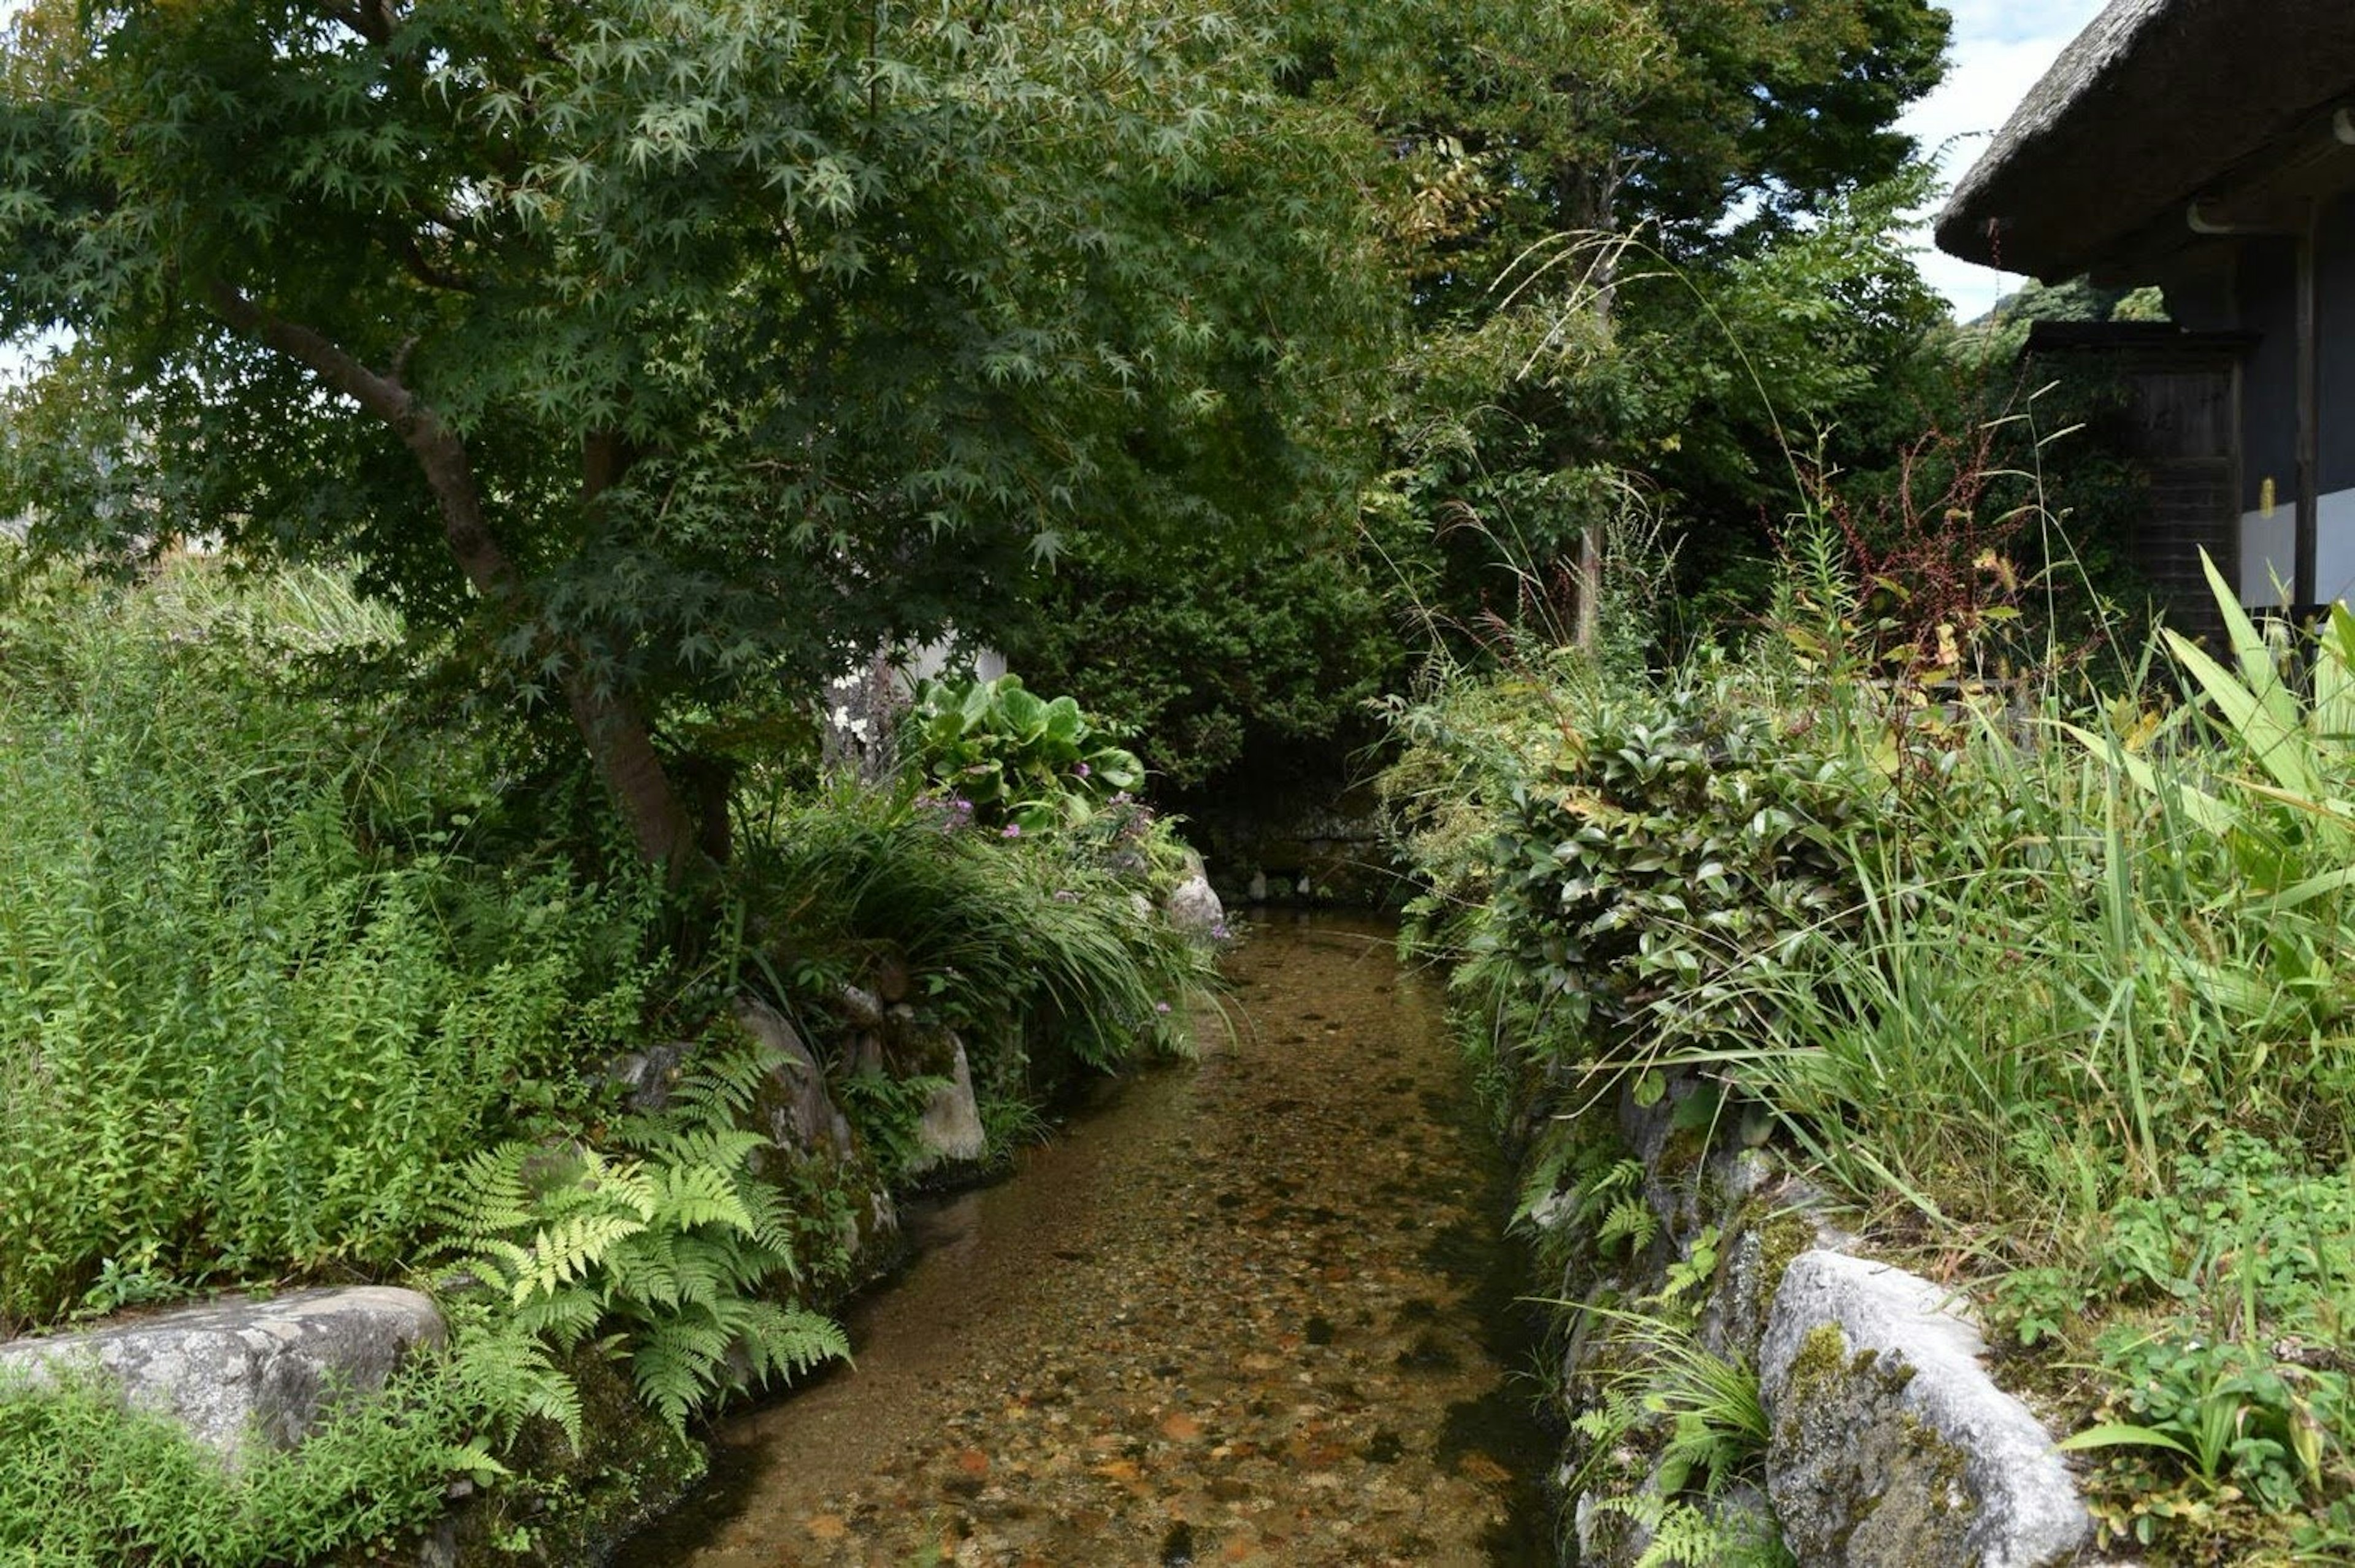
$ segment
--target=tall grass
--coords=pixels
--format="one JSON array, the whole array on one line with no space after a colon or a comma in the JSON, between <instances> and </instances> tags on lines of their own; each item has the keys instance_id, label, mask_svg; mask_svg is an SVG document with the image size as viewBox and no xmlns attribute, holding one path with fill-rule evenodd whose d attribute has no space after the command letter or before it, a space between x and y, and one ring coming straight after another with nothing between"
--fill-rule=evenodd
<instances>
[{"instance_id":1,"label":"tall grass","mask_svg":"<svg viewBox=\"0 0 2355 1568\"><path fill-rule=\"evenodd\" d=\"M1852 935L1804 976L1772 976L1754 995L1775 1046L1738 1069L1851 1192L1902 1190L1923 1206L2003 1218L2015 1253L2019 1217L2059 1209L2080 1236L2118 1195L2162 1190L2182 1150L2205 1147L2231 1127L2252 1131L2327 1164L2355 1149L2355 977L2345 973L2353 769L2339 720L2355 627L2345 616L2307 650L2317 698L2297 697L2268 645L2222 599L2236 631L2236 676L2179 638L2172 647L2186 689L2169 708L2045 699L2028 729L1977 720L1950 738L1934 841L1916 814L1891 825L1923 842L1855 844L1861 912Z\"/></svg>"},{"instance_id":2,"label":"tall grass","mask_svg":"<svg viewBox=\"0 0 2355 1568\"><path fill-rule=\"evenodd\" d=\"M1136 1055L1186 1051L1190 1001L1212 981L1211 955L1161 921L1143 897L1153 828L1138 812L1136 867L1121 871L1122 852L1068 835L1012 836L938 809L908 788L876 790L846 782L765 814L739 857L744 886L761 891L754 941L787 982L821 994L889 955L931 987L922 1005L943 1025L960 1030L975 1058L1052 1049L1102 1070Z\"/></svg>"},{"instance_id":3,"label":"tall grass","mask_svg":"<svg viewBox=\"0 0 2355 1568\"><path fill-rule=\"evenodd\" d=\"M2097 1509L2111 1534L2211 1561L2292 1549L2336 1562L2355 1547L2355 1397L2342 1350L2355 1300L2345 1265L2355 1231L2355 617L2341 610L2310 637L2268 638L2215 586L2231 645L2218 656L2169 635L2142 668L2177 673L2179 688L2102 695L2062 675L2003 686L1890 663L1829 561L1802 562L1770 635L1747 651L1636 682L1510 675L1446 691L1402 717L1413 747L1397 776L1427 794L1414 808L1432 928L1469 961L1457 973L1523 1077L1573 1110L1619 1083L1696 1074L1761 1110L1801 1159L1889 1243L1991 1284L1994 1324L2021 1344L2064 1339L2090 1446L2125 1445L2101 1461Z\"/></svg>"}]
</instances>

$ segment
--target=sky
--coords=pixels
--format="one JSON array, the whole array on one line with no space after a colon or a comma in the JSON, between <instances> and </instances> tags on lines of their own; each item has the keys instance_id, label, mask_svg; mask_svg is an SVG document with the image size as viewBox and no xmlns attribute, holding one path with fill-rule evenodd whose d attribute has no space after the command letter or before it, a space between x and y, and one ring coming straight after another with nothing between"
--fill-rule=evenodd
<instances>
[{"instance_id":1,"label":"sky","mask_svg":"<svg viewBox=\"0 0 2355 1568\"><path fill-rule=\"evenodd\" d=\"M1991 136L2065 46L2103 7L2106 0L1942 0L1954 17L1949 69L1942 85L1912 108L1901 123L1931 155L1945 149L1938 161L1942 179L1951 187L1980 155ZM1922 273L1966 321L1984 314L2021 281L1946 256L1931 245L1926 217L1916 237Z\"/></svg>"}]
</instances>

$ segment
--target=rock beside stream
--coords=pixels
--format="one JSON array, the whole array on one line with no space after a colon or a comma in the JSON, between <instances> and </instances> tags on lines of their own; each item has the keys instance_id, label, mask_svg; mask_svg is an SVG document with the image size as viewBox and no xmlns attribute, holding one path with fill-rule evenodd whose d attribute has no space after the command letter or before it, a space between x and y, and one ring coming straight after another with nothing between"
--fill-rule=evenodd
<instances>
[{"instance_id":1,"label":"rock beside stream","mask_svg":"<svg viewBox=\"0 0 2355 1568\"><path fill-rule=\"evenodd\" d=\"M782 1014L760 1000L741 997L735 1010L739 1024L781 1060L772 1075L773 1092L763 1096L770 1136L779 1147L805 1154L825 1153L840 1161L851 1158L857 1151L851 1126L832 1099L822 1066L793 1026Z\"/></svg>"},{"instance_id":2,"label":"rock beside stream","mask_svg":"<svg viewBox=\"0 0 2355 1568\"><path fill-rule=\"evenodd\" d=\"M1197 871L1168 895L1164 907L1165 917L1172 927L1192 938L1202 941L1216 940L1224 931L1225 910L1206 875Z\"/></svg>"},{"instance_id":3,"label":"rock beside stream","mask_svg":"<svg viewBox=\"0 0 2355 1568\"><path fill-rule=\"evenodd\" d=\"M21 1339L0 1345L0 1371L40 1381L77 1368L92 1369L119 1384L130 1404L173 1418L200 1442L234 1464L258 1441L281 1448L293 1447L317 1427L344 1398L374 1394L417 1346L440 1344L446 1329L432 1300L416 1291L381 1286L301 1290L268 1299L234 1298L159 1313L80 1332Z\"/></svg>"},{"instance_id":4,"label":"rock beside stream","mask_svg":"<svg viewBox=\"0 0 2355 1568\"><path fill-rule=\"evenodd\" d=\"M1981 1338L1944 1289L1904 1270L1817 1249L1798 1254L1783 1275L1761 1351L1761 1388L1774 1424L1767 1458L1768 1487L1786 1542L1800 1563L1859 1568L2041 1568L2073 1561L2091 1535L2091 1520L2050 1436L2026 1407L1996 1386L1980 1363Z\"/></svg>"},{"instance_id":5,"label":"rock beside stream","mask_svg":"<svg viewBox=\"0 0 2355 1568\"><path fill-rule=\"evenodd\" d=\"M1556 1473L1577 1527L1577 1561L1592 1568L1633 1568L1657 1542L1646 1505L1669 1484L1656 1445L1617 1421L1581 1424L1620 1397L1632 1355L1698 1354L1755 1369L1765 1432L1763 1499L1738 1497L1678 1500L1679 1529L1716 1523L1727 1538L1777 1533L1798 1568L2056 1568L2087 1560L2094 1523L2052 1435L2030 1408L1994 1382L1971 1309L1955 1290L1856 1253L1862 1243L1828 1219L1825 1200L1768 1147L1753 1147L1743 1106L1726 1106L1694 1079L1640 1098L1632 1088L1567 1115L1540 1093L1515 1109L1551 1186L1524 1209L1561 1262L1539 1286L1551 1299L1604 1307L1676 1293L1693 1309L1689 1327L1614 1338L1610 1315L1565 1311L1561 1384L1571 1435ZM1577 1170L1599 1171L1627 1196L1612 1213L1582 1191ZM1653 1435L1665 1434L1669 1413L1654 1411Z\"/></svg>"},{"instance_id":6,"label":"rock beside stream","mask_svg":"<svg viewBox=\"0 0 2355 1568\"><path fill-rule=\"evenodd\" d=\"M961 1040L950 1035L951 1059L945 1083L932 1093L925 1106L917 1128L917 1155L908 1168L912 1176L979 1162L986 1153L987 1139L980 1116L967 1054Z\"/></svg>"}]
</instances>

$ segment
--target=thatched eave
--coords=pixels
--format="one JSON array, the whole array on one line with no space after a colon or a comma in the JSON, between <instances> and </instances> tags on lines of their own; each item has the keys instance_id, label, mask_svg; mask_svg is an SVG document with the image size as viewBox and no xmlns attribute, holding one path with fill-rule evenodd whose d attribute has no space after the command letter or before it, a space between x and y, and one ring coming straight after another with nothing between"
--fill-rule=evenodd
<instances>
[{"instance_id":1,"label":"thatched eave","mask_svg":"<svg viewBox=\"0 0 2355 1568\"><path fill-rule=\"evenodd\" d=\"M1966 260L2058 281L2110 261L2157 225L2178 224L2190 203L2355 94L2355 6L2343 0L2114 0L2057 59L1958 185L1935 226L1939 248Z\"/></svg>"}]
</instances>

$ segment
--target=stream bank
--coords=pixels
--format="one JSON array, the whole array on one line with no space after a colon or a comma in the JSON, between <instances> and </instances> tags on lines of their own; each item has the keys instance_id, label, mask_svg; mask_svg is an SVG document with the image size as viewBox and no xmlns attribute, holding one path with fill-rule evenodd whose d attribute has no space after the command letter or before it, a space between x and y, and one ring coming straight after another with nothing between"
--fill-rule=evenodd
<instances>
[{"instance_id":1,"label":"stream bank","mask_svg":"<svg viewBox=\"0 0 2355 1568\"><path fill-rule=\"evenodd\" d=\"M1550 1514L1538 1486L1551 1445L1534 1418L1529 1331L1514 1304L1525 1263L1499 1238L1508 1181L1444 1031L1438 988L1398 971L1390 927L1363 918L1273 917L1231 960L1231 1018L1203 1020L1201 1062L1130 1078L998 1185L938 1201L910 1217L921 1254L899 1282L867 1297L848 1316L858 1363L716 1430L711 1480L668 1520L625 1547L620 1564L1112 1563L1376 1564L1483 1568L1552 1562Z\"/></svg>"}]
</instances>

